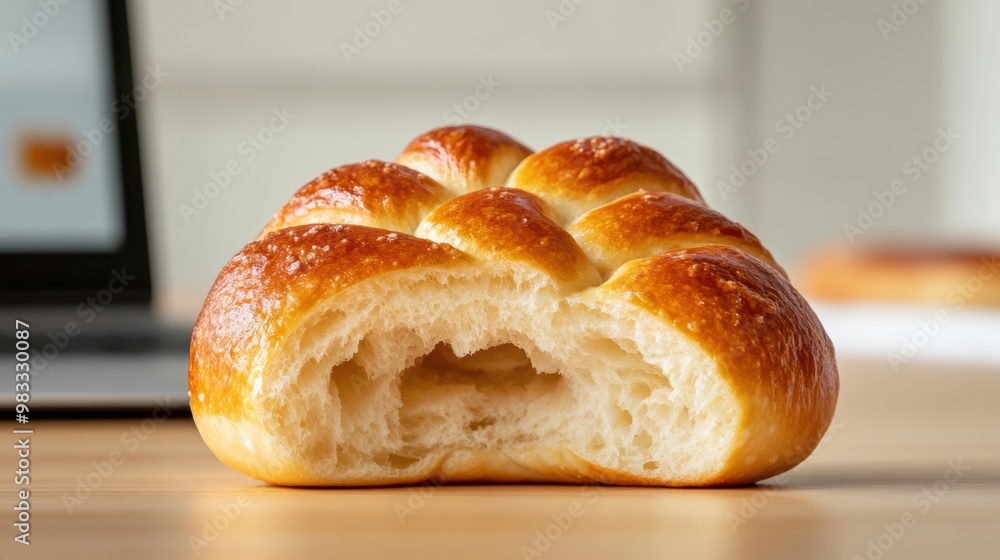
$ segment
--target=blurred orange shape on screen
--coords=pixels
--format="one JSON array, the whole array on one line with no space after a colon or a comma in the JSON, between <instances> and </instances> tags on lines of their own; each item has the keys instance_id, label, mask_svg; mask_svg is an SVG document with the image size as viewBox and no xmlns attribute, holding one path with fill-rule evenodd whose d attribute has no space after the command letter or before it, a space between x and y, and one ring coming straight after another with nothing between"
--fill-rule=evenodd
<instances>
[{"instance_id":1,"label":"blurred orange shape on screen","mask_svg":"<svg viewBox=\"0 0 1000 560\"><path fill-rule=\"evenodd\" d=\"M77 167L71 162L73 141L68 135L54 134L29 133L21 136L19 140L17 149L20 162L20 168L23 175L30 179L61 182L64 178L73 174Z\"/></svg>"}]
</instances>

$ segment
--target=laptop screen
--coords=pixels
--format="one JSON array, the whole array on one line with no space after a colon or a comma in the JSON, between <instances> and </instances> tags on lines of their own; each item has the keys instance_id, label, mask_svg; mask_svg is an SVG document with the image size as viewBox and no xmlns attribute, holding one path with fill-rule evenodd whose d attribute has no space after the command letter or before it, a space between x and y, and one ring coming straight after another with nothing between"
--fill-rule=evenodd
<instances>
[{"instance_id":1,"label":"laptop screen","mask_svg":"<svg viewBox=\"0 0 1000 560\"><path fill-rule=\"evenodd\" d=\"M119 248L125 237L116 111L131 110L115 97L109 23L104 2L51 2L46 10L34 0L0 2L0 17L8 44L0 49L0 63L5 78L0 82L0 107L17 109L0 111L0 248L0 252L64 253L69 252L112 252Z\"/></svg>"},{"instance_id":2,"label":"laptop screen","mask_svg":"<svg viewBox=\"0 0 1000 560\"><path fill-rule=\"evenodd\" d=\"M0 306L73 304L104 288L115 273L124 270L135 279L117 300L146 303L152 295L140 166L136 112L147 92L133 83L126 3L119 0L6 0L0 3L0 158L0 271Z\"/></svg>"}]
</instances>

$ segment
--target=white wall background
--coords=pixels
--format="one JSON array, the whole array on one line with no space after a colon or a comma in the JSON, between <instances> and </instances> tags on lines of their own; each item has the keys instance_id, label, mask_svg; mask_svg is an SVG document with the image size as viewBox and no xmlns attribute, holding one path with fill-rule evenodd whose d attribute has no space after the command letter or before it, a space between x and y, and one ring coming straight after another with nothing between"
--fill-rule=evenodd
<instances>
[{"instance_id":1,"label":"white wall background","mask_svg":"<svg viewBox=\"0 0 1000 560\"><path fill-rule=\"evenodd\" d=\"M945 122L950 123L963 135L960 147L946 163L948 181L943 218L946 229L964 237L976 239L987 237L1000 245L1000 102L1000 36L995 29L1000 17L1000 2L959 2L949 4L943 28L948 40L945 45L944 84Z\"/></svg>"},{"instance_id":2,"label":"white wall background","mask_svg":"<svg viewBox=\"0 0 1000 560\"><path fill-rule=\"evenodd\" d=\"M878 202L872 192L888 190L893 180L905 180L909 189L855 241L868 242L881 237L937 237L944 233L940 210L945 192L944 165L935 165L914 184L902 170L903 163L932 143L938 127L945 125L942 101L943 2L928 2L886 38L879 28L879 19L892 25L892 2L770 2L761 3L756 79L757 103L756 115L759 134L773 133L773 122L802 103L811 84L825 84L835 95L785 143L781 153L755 177L754 186L759 195L755 214L757 230L764 238L777 244L784 256L795 259L820 243L847 243L843 223L857 224L858 208Z\"/></svg>"}]
</instances>

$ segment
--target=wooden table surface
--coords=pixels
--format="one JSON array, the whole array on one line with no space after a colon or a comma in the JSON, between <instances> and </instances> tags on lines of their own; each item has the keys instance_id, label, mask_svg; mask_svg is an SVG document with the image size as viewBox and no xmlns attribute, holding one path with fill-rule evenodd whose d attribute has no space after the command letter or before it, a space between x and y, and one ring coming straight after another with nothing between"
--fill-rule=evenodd
<instances>
[{"instance_id":1,"label":"wooden table surface","mask_svg":"<svg viewBox=\"0 0 1000 560\"><path fill-rule=\"evenodd\" d=\"M714 558L947 559L1000 558L1000 374L985 368L906 367L894 374L884 363L841 365L842 391L837 416L829 437L809 460L785 476L754 487L704 490L557 486L461 486L367 489L290 489L266 486L227 469L207 450L189 418L31 421L31 547L14 544L12 520L14 455L9 443L3 456L4 538L0 557L19 558L340 558ZM6 434L19 426L7 423Z\"/></svg>"}]
</instances>

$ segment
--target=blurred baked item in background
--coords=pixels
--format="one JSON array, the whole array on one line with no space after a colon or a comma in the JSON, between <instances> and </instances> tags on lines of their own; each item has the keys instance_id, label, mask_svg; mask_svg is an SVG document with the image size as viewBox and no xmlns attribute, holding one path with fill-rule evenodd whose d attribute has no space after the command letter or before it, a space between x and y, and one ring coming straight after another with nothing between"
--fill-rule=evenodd
<instances>
[{"instance_id":1,"label":"blurred baked item in background","mask_svg":"<svg viewBox=\"0 0 1000 560\"><path fill-rule=\"evenodd\" d=\"M804 294L812 298L845 301L875 301L945 305L958 308L968 306L1000 306L1000 247L993 251L981 248L932 246L910 243L898 243L861 247L836 247L822 250L806 260L794 277L797 285Z\"/></svg>"}]
</instances>

